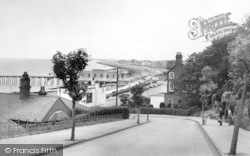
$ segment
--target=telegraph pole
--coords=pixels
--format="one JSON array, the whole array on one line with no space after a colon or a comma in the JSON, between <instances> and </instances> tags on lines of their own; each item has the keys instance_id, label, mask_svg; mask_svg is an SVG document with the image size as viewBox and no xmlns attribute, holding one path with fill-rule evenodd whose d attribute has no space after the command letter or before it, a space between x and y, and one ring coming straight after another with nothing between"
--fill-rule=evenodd
<instances>
[{"instance_id":1,"label":"telegraph pole","mask_svg":"<svg viewBox=\"0 0 250 156\"><path fill-rule=\"evenodd\" d=\"M241 122L241 120L242 116L245 103L247 92L247 88L249 83L247 75L245 75L245 77L246 81L244 85L242 94L241 95L241 103L238 109L238 110L235 123L234 127L233 136L231 144L231 146L230 150L229 155L235 155L236 153L238 138L239 130ZM250 70L249 69L247 64L243 59L239 60L242 61L244 63L246 70L247 74L248 74Z\"/></svg>"}]
</instances>

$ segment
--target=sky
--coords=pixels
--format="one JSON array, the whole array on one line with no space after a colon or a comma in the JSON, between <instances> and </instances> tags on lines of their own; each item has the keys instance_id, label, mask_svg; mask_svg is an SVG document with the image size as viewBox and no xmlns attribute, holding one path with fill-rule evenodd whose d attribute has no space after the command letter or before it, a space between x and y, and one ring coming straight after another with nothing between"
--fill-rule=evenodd
<instances>
[{"instance_id":1,"label":"sky","mask_svg":"<svg viewBox=\"0 0 250 156\"><path fill-rule=\"evenodd\" d=\"M250 13L250 0L163 0L0 0L0 58L36 58L38 59L47 58L51 59L56 52L60 51L66 54L77 49L82 48L86 49L88 54L93 58L104 59L126 59L149 60L171 60L175 59L176 52L182 52L184 59L185 59L194 52L201 52L212 43L203 39L192 40L188 38L188 32L191 28L188 25L188 21L192 18L202 17L205 19L224 13L231 12L230 20L237 23L242 23L246 14Z\"/></svg>"}]
</instances>

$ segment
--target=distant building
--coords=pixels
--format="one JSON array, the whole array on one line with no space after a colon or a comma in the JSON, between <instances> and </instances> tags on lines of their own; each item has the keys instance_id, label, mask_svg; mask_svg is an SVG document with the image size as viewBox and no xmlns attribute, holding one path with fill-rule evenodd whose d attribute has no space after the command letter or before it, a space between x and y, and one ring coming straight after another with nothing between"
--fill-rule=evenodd
<instances>
[{"instance_id":1,"label":"distant building","mask_svg":"<svg viewBox=\"0 0 250 156\"><path fill-rule=\"evenodd\" d=\"M166 105L170 104L172 108L174 104L179 104L181 103L181 99L175 91L175 88L174 83L179 77L183 69L182 53L178 52L177 51L175 63L171 63L172 65L171 67L170 65L166 68L168 68L168 72L165 74L167 74L167 78L164 84L165 84L165 88L163 92L164 92L164 101Z\"/></svg>"},{"instance_id":2,"label":"distant building","mask_svg":"<svg viewBox=\"0 0 250 156\"><path fill-rule=\"evenodd\" d=\"M53 69L52 70L53 65L50 59L0 59L0 93L8 93L19 92L21 74L25 71L29 73L31 89L30 87L30 92L36 92L40 91L42 85L47 91L56 90L61 86L62 86L62 82L54 76ZM116 76L117 78L116 70L112 67L104 65L99 64L95 61L89 61L86 67L80 75L79 79L79 83L91 83L91 81L96 81L102 83L116 83ZM119 78L119 82L126 82L128 77L128 71L120 69L118 74Z\"/></svg>"}]
</instances>

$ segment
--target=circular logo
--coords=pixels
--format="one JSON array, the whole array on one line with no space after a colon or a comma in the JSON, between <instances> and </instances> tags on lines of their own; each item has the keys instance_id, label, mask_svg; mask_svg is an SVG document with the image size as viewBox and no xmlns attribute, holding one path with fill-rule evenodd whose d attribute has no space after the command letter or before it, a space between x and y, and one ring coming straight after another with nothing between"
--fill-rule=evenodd
<instances>
[{"instance_id":1,"label":"circular logo","mask_svg":"<svg viewBox=\"0 0 250 156\"><path fill-rule=\"evenodd\" d=\"M11 153L11 149L10 148L6 148L5 151L5 153Z\"/></svg>"}]
</instances>

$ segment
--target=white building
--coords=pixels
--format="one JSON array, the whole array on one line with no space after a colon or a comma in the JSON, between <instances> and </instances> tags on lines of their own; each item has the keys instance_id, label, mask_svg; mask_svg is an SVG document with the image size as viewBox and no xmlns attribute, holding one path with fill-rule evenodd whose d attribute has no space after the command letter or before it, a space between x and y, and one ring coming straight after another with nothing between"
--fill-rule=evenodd
<instances>
[{"instance_id":1,"label":"white building","mask_svg":"<svg viewBox=\"0 0 250 156\"><path fill-rule=\"evenodd\" d=\"M62 82L54 76L52 68L53 66L51 60L47 59L0 59L0 93L6 93L19 92L20 82L21 77L24 72L27 72L30 78L30 83L31 87L30 92L40 92L42 85L46 91L55 91L55 95L60 86L62 86ZM92 61L90 61L80 76L80 83L90 82L90 86L89 84L86 96L80 103L88 107L97 106L106 106L106 93L107 87L104 85L101 86L98 84L93 85L94 81L105 82L116 82L116 70L111 67L105 66ZM126 71L122 70L119 70L119 82L126 77L125 75ZM63 96L63 94L60 95Z\"/></svg>"},{"instance_id":2,"label":"white building","mask_svg":"<svg viewBox=\"0 0 250 156\"><path fill-rule=\"evenodd\" d=\"M99 84L92 84L94 85L89 85L85 95L82 100L78 102L80 104L87 107L94 107L98 106L102 107L106 107L106 87ZM68 94L68 93L63 90L62 89L60 93L59 91L57 95L64 98L72 101L71 97Z\"/></svg>"},{"instance_id":3,"label":"white building","mask_svg":"<svg viewBox=\"0 0 250 156\"><path fill-rule=\"evenodd\" d=\"M164 104L164 94L157 94L155 95L151 95L150 98L150 104L153 105L153 108L160 108L160 103L162 103L163 102Z\"/></svg>"}]
</instances>

